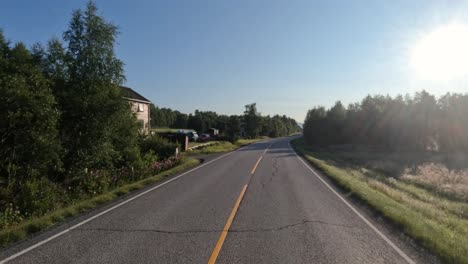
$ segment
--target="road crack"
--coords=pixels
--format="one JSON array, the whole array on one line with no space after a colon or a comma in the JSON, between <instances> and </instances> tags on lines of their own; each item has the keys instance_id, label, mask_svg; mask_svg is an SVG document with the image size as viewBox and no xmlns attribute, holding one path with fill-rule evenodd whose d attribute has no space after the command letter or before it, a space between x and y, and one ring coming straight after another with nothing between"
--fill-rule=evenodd
<instances>
[{"instance_id":1,"label":"road crack","mask_svg":"<svg viewBox=\"0 0 468 264\"><path fill-rule=\"evenodd\" d=\"M221 229L211 230L201 230L203 229L195 230L173 230L151 229L131 229L109 228L78 228L71 231L88 231L95 232L93 231L104 232L110 232L133 233L137 233L139 232L144 233L149 232L153 233L170 234L186 234L209 233L218 233L226 230ZM233 233L244 233L267 232L274 232L283 230L303 225L312 224L319 224L335 226L339 227L352 228L361 228L363 227L328 222L320 220L303 220L303 221L271 228L263 228L241 229L231 229L226 231Z\"/></svg>"},{"instance_id":2,"label":"road crack","mask_svg":"<svg viewBox=\"0 0 468 264\"><path fill-rule=\"evenodd\" d=\"M221 230L180 230L182 231L174 230L170 230L148 229L129 229L107 228L77 228L76 231L93 231L114 232L149 232L167 234L181 234L202 233L217 233L223 231Z\"/></svg>"},{"instance_id":3,"label":"road crack","mask_svg":"<svg viewBox=\"0 0 468 264\"><path fill-rule=\"evenodd\" d=\"M240 232L238 233L247 232L273 232L295 227L310 224L319 224L335 226L339 227L352 228L362 228L362 227L350 225L340 224L336 223L332 223L320 220L303 220L303 221L286 225L281 226L272 228L247 229L237 229L239 230L233 229L229 230L229 232Z\"/></svg>"},{"instance_id":4,"label":"road crack","mask_svg":"<svg viewBox=\"0 0 468 264\"><path fill-rule=\"evenodd\" d=\"M262 189L268 184L278 175L280 167L278 161L279 160L275 157L274 156L272 160L273 162L273 168L270 177L265 181L261 181Z\"/></svg>"}]
</instances>

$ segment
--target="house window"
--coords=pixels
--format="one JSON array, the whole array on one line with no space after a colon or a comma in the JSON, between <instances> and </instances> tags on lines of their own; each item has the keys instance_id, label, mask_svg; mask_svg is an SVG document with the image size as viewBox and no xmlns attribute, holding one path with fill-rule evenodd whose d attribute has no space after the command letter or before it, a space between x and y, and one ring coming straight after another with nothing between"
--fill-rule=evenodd
<instances>
[{"instance_id":1,"label":"house window","mask_svg":"<svg viewBox=\"0 0 468 264\"><path fill-rule=\"evenodd\" d=\"M144 104L139 103L138 106L138 110L136 111L140 112L143 112L144 110Z\"/></svg>"}]
</instances>

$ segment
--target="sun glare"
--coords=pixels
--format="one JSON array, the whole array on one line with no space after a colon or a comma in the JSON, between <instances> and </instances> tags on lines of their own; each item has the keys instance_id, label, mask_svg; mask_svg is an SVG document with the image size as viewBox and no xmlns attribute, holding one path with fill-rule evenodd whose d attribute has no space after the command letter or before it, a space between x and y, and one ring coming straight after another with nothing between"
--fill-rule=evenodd
<instances>
[{"instance_id":1,"label":"sun glare","mask_svg":"<svg viewBox=\"0 0 468 264\"><path fill-rule=\"evenodd\" d=\"M439 27L423 36L416 43L412 48L410 52L410 66L417 78L426 80L447 81L463 77L468 74L468 25L460 24L450 24Z\"/></svg>"}]
</instances>

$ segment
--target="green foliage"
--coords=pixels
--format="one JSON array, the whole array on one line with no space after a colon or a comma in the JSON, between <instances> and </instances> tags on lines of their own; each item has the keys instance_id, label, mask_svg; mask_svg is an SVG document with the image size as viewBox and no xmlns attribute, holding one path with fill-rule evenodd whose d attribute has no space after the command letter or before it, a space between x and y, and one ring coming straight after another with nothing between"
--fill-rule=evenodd
<instances>
[{"instance_id":1,"label":"green foliage","mask_svg":"<svg viewBox=\"0 0 468 264\"><path fill-rule=\"evenodd\" d=\"M19 210L14 206L11 203L6 206L2 212L0 212L0 229L2 229L12 225L20 223L23 219L23 216Z\"/></svg>"},{"instance_id":2,"label":"green foliage","mask_svg":"<svg viewBox=\"0 0 468 264\"><path fill-rule=\"evenodd\" d=\"M14 222L15 216L10 212L18 212L24 217L44 214L71 197L75 198L104 192L113 185L129 180L147 176L152 157L147 155L142 159L138 142L139 137L138 124L127 101L122 99L121 91L118 86L125 80L123 73L123 63L115 57L114 46L117 28L97 15L97 8L91 1L84 11L78 10L73 13L69 28L64 34L65 45L58 39L50 40L46 48L36 43L30 52L21 42L11 47L0 31L0 157L0 212L2 221ZM58 195L65 195L65 199L59 200ZM110 175L119 175L118 180ZM9 205L14 204L14 211Z\"/></svg>"},{"instance_id":3,"label":"green foliage","mask_svg":"<svg viewBox=\"0 0 468 264\"><path fill-rule=\"evenodd\" d=\"M0 238L0 245L4 246L10 243L26 238L27 236L48 228L54 224L60 222L69 217L71 217L90 209L98 205L112 200L128 193L132 190L136 190L140 189L146 185L158 182L169 176L177 173L199 164L199 160L188 158L183 160L181 164L173 168L142 180L121 186L111 191L89 198L85 198L81 197L81 200L77 201L73 204L38 217L27 219L23 219L19 211L10 205L6 211L0 213ZM5 222L7 224L2 226Z\"/></svg>"},{"instance_id":4,"label":"green foliage","mask_svg":"<svg viewBox=\"0 0 468 264\"><path fill-rule=\"evenodd\" d=\"M438 99L423 90L412 97L407 95L404 99L401 95L394 98L387 96L368 96L359 103L351 104L345 109L339 101L329 111L322 107L316 107L308 111L304 126L304 136L308 143L323 145L350 143L384 148L392 150L403 149L422 151L468 151L468 122L464 115L468 109L468 95L448 94Z\"/></svg>"},{"instance_id":5,"label":"green foliage","mask_svg":"<svg viewBox=\"0 0 468 264\"><path fill-rule=\"evenodd\" d=\"M73 13L69 28L63 35L67 45L64 49L59 40L53 39L49 42L47 51L41 52L38 47L37 57L42 58L43 72L52 80L55 94L58 99L59 105L62 115L60 126L62 144L66 150L64 158L65 169L68 173L64 174L67 181L76 176L71 174L84 171L98 171L129 166L140 161L138 145L138 124L128 103L122 99L122 94L118 86L125 80L123 73L123 63L115 57L114 48L115 39L117 34L117 28L97 15L97 9L93 2L89 2L85 11L78 10Z\"/></svg>"},{"instance_id":6,"label":"green foliage","mask_svg":"<svg viewBox=\"0 0 468 264\"><path fill-rule=\"evenodd\" d=\"M159 108L152 105L150 110L152 127L165 127L181 129L192 129L200 133L207 133L210 128L215 128L219 130L223 138L233 142L242 136L253 138L260 136L278 137L285 136L298 132L300 128L294 119L283 116L276 115L272 117L268 116L261 116L257 111L255 103L246 106L246 111L243 116L233 115L229 116L225 115L220 115L212 111L203 111L195 110L194 114L187 115L167 108Z\"/></svg>"},{"instance_id":7,"label":"green foliage","mask_svg":"<svg viewBox=\"0 0 468 264\"><path fill-rule=\"evenodd\" d=\"M222 116L218 115L216 112L210 111L203 111L195 110L194 115L190 114L188 118L188 126L196 131L201 132L199 133L204 133L208 131L208 129L215 127L221 130L223 129L221 127L217 127L218 125L222 126L224 125L220 123Z\"/></svg>"},{"instance_id":8,"label":"green foliage","mask_svg":"<svg viewBox=\"0 0 468 264\"><path fill-rule=\"evenodd\" d=\"M246 136L250 138L255 138L259 136L260 124L261 120L260 115L257 110L256 103L252 103L245 106L244 117L243 115L244 124L244 128Z\"/></svg>"},{"instance_id":9,"label":"green foliage","mask_svg":"<svg viewBox=\"0 0 468 264\"><path fill-rule=\"evenodd\" d=\"M47 213L60 203L61 200L59 188L53 183L44 177L40 177L27 180L22 184L20 190L15 194L17 206L23 215L27 216L36 215L41 215Z\"/></svg>"},{"instance_id":10,"label":"green foliage","mask_svg":"<svg viewBox=\"0 0 468 264\"><path fill-rule=\"evenodd\" d=\"M299 131L299 127L297 123L294 119L283 116L276 115L272 117L269 116L261 117L261 130L260 135L270 137L279 137L286 136L290 135Z\"/></svg>"},{"instance_id":11,"label":"green foliage","mask_svg":"<svg viewBox=\"0 0 468 264\"><path fill-rule=\"evenodd\" d=\"M73 194L75 197L79 197L100 194L107 191L111 184L111 176L109 170L92 170L90 171L86 170L81 172L79 171L74 171L73 178L72 177Z\"/></svg>"},{"instance_id":12,"label":"green foliage","mask_svg":"<svg viewBox=\"0 0 468 264\"><path fill-rule=\"evenodd\" d=\"M150 105L151 125L153 127L160 127L183 128L188 128L188 120L189 118L187 114L180 113L179 111L175 111L168 108L158 108L152 104Z\"/></svg>"},{"instance_id":13,"label":"green foliage","mask_svg":"<svg viewBox=\"0 0 468 264\"><path fill-rule=\"evenodd\" d=\"M13 194L18 192L24 183L43 175L54 176L61 168L60 154L61 150L58 138L57 124L59 116L59 112L56 107L56 102L50 88L50 83L45 79L33 57L23 44L18 43L11 49L0 32L0 122L0 181L0 189L2 189L2 195L6 200L0 203L0 209L13 199Z\"/></svg>"},{"instance_id":14,"label":"green foliage","mask_svg":"<svg viewBox=\"0 0 468 264\"><path fill-rule=\"evenodd\" d=\"M106 85L110 83L117 84L121 84L125 79L123 71L123 62L115 57L114 46L115 40L118 32L116 26L106 21L97 14L97 8L93 2L88 2L87 6L85 10L77 10L73 12L69 27L63 35L64 39L68 45L66 55L69 61L66 61L70 79L78 84L87 84L92 86L90 87L81 87L81 89L90 92L99 87L92 87L100 83Z\"/></svg>"},{"instance_id":15,"label":"green foliage","mask_svg":"<svg viewBox=\"0 0 468 264\"><path fill-rule=\"evenodd\" d=\"M461 151L468 152L468 120L467 116L468 110L468 94L446 94L439 99L436 112L437 120L433 122L437 125L439 138L438 142L440 143L442 150L451 151Z\"/></svg>"},{"instance_id":16,"label":"green foliage","mask_svg":"<svg viewBox=\"0 0 468 264\"><path fill-rule=\"evenodd\" d=\"M229 117L229 118L226 130L226 136L228 137L229 141L234 142L238 139L241 131L241 121L239 117L233 115Z\"/></svg>"},{"instance_id":17,"label":"green foliage","mask_svg":"<svg viewBox=\"0 0 468 264\"><path fill-rule=\"evenodd\" d=\"M154 136L149 136L141 141L140 146L142 153L148 154L149 153L156 153L159 160L163 160L175 155L175 152L176 148L180 147L178 144L170 142L167 140L163 138L156 135L152 135Z\"/></svg>"}]
</instances>

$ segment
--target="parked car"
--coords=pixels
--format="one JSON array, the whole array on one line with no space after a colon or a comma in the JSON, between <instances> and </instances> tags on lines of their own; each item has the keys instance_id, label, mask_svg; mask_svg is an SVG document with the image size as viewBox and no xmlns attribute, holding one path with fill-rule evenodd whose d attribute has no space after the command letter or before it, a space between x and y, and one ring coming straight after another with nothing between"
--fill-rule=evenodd
<instances>
[{"instance_id":1,"label":"parked car","mask_svg":"<svg viewBox=\"0 0 468 264\"><path fill-rule=\"evenodd\" d=\"M214 128L210 128L208 131L211 138L217 138L219 135L219 129Z\"/></svg>"},{"instance_id":2,"label":"parked car","mask_svg":"<svg viewBox=\"0 0 468 264\"><path fill-rule=\"evenodd\" d=\"M188 135L189 141L198 141L199 136L198 135L196 131L190 131L186 133L187 137Z\"/></svg>"},{"instance_id":3,"label":"parked car","mask_svg":"<svg viewBox=\"0 0 468 264\"><path fill-rule=\"evenodd\" d=\"M211 138L209 134L201 134L199 138L198 139L199 142L206 142L210 140Z\"/></svg>"}]
</instances>

